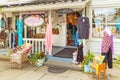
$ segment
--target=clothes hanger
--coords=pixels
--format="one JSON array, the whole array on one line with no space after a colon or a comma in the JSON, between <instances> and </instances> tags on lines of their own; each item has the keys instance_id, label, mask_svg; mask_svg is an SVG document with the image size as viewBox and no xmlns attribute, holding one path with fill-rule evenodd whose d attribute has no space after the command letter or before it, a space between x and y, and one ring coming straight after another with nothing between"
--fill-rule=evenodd
<instances>
[{"instance_id":1,"label":"clothes hanger","mask_svg":"<svg viewBox=\"0 0 120 80\"><path fill-rule=\"evenodd\" d=\"M82 14L82 17L85 17L85 14Z\"/></svg>"},{"instance_id":2,"label":"clothes hanger","mask_svg":"<svg viewBox=\"0 0 120 80\"><path fill-rule=\"evenodd\" d=\"M106 26L105 30L110 36L112 34L109 28L107 27Z\"/></svg>"},{"instance_id":3,"label":"clothes hanger","mask_svg":"<svg viewBox=\"0 0 120 80\"><path fill-rule=\"evenodd\" d=\"M82 17L83 17L82 21L85 22L85 14L82 13Z\"/></svg>"}]
</instances>

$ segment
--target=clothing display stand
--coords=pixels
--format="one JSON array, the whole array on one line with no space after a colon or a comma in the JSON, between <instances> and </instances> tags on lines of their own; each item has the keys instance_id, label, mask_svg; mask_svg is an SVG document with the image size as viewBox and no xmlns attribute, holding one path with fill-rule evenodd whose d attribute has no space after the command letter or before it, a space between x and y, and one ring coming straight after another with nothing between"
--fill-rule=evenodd
<instances>
[{"instance_id":1,"label":"clothing display stand","mask_svg":"<svg viewBox=\"0 0 120 80\"><path fill-rule=\"evenodd\" d=\"M88 52L89 48L88 46L89 46L87 42L88 42L88 39L83 39L83 47L84 45L83 49L83 53L86 54ZM82 13L82 17L85 17L85 14ZM83 20L84 22L84 19ZM87 46L87 47L86 48L86 46Z\"/></svg>"},{"instance_id":2,"label":"clothing display stand","mask_svg":"<svg viewBox=\"0 0 120 80\"><path fill-rule=\"evenodd\" d=\"M78 43L80 44L80 43L82 43L82 48L81 49L79 49L79 45L78 45L78 58L79 58L79 56L82 58L82 60L81 59L77 61L79 61L82 62L83 59L83 56L86 53L86 50L87 50L86 44L88 46L87 42L89 38L89 28L90 28L90 25L89 25L89 18L85 16L84 11L82 12L82 16L81 16L78 18L78 25L77 25L77 30L78 30ZM81 41L82 40L82 42ZM80 41L79 40L80 40ZM80 45L81 46L81 45ZM80 50L80 51L79 51ZM80 53L79 53L80 52Z\"/></svg>"},{"instance_id":3,"label":"clothing display stand","mask_svg":"<svg viewBox=\"0 0 120 80\"><path fill-rule=\"evenodd\" d=\"M106 22L105 26L105 30L102 42L102 55L105 55L106 59L103 61L108 64L108 68L112 69L112 60L113 46L113 38L112 33L109 29L107 23L108 19L107 18L108 14L107 16L107 10L106 8L106 13L105 20L106 18L105 24ZM110 78L110 73L107 72L106 75L109 80ZM106 47L107 44L107 49ZM109 39L108 37L109 35ZM108 52L107 50L108 48ZM109 44L110 44L110 45L109 46ZM107 68L107 65L106 66Z\"/></svg>"}]
</instances>

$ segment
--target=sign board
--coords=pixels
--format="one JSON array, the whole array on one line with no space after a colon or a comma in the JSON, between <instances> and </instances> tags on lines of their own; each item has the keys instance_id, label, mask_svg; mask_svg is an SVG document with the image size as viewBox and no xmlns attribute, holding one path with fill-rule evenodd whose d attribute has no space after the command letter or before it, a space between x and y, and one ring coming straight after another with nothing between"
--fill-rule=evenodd
<instances>
[{"instance_id":1,"label":"sign board","mask_svg":"<svg viewBox=\"0 0 120 80\"><path fill-rule=\"evenodd\" d=\"M32 16L27 16L29 17L25 18L24 23L29 27L37 27L41 26L44 22L44 19L39 15L30 15Z\"/></svg>"},{"instance_id":2,"label":"sign board","mask_svg":"<svg viewBox=\"0 0 120 80\"><path fill-rule=\"evenodd\" d=\"M66 8L64 9L60 9L56 10L56 13L61 14L65 14L72 13L74 11L72 9Z\"/></svg>"}]
</instances>

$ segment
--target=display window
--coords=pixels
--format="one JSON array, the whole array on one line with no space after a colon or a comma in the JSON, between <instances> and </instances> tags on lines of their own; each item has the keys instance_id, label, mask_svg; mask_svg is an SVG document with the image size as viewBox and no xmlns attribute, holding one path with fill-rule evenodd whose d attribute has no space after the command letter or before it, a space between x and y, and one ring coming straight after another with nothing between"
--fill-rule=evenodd
<instances>
[{"instance_id":1,"label":"display window","mask_svg":"<svg viewBox=\"0 0 120 80\"><path fill-rule=\"evenodd\" d=\"M103 32L106 26L107 27L111 30L111 31L114 37L116 38L120 38L120 8L95 8L93 9L92 10L92 37L95 38L99 38L103 37Z\"/></svg>"}]
</instances>

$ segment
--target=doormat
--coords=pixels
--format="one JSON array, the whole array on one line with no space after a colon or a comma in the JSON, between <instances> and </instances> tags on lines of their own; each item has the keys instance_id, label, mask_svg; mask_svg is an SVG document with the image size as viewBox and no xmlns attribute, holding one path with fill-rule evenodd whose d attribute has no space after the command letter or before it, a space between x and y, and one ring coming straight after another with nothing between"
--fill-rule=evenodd
<instances>
[{"instance_id":1,"label":"doormat","mask_svg":"<svg viewBox=\"0 0 120 80\"><path fill-rule=\"evenodd\" d=\"M68 69L64 67L52 66L51 65L48 69L48 72L57 74L66 72Z\"/></svg>"},{"instance_id":2,"label":"doormat","mask_svg":"<svg viewBox=\"0 0 120 80\"><path fill-rule=\"evenodd\" d=\"M64 49L60 51L53 55L55 57L68 58L72 58L72 54L75 48L64 48Z\"/></svg>"}]
</instances>

